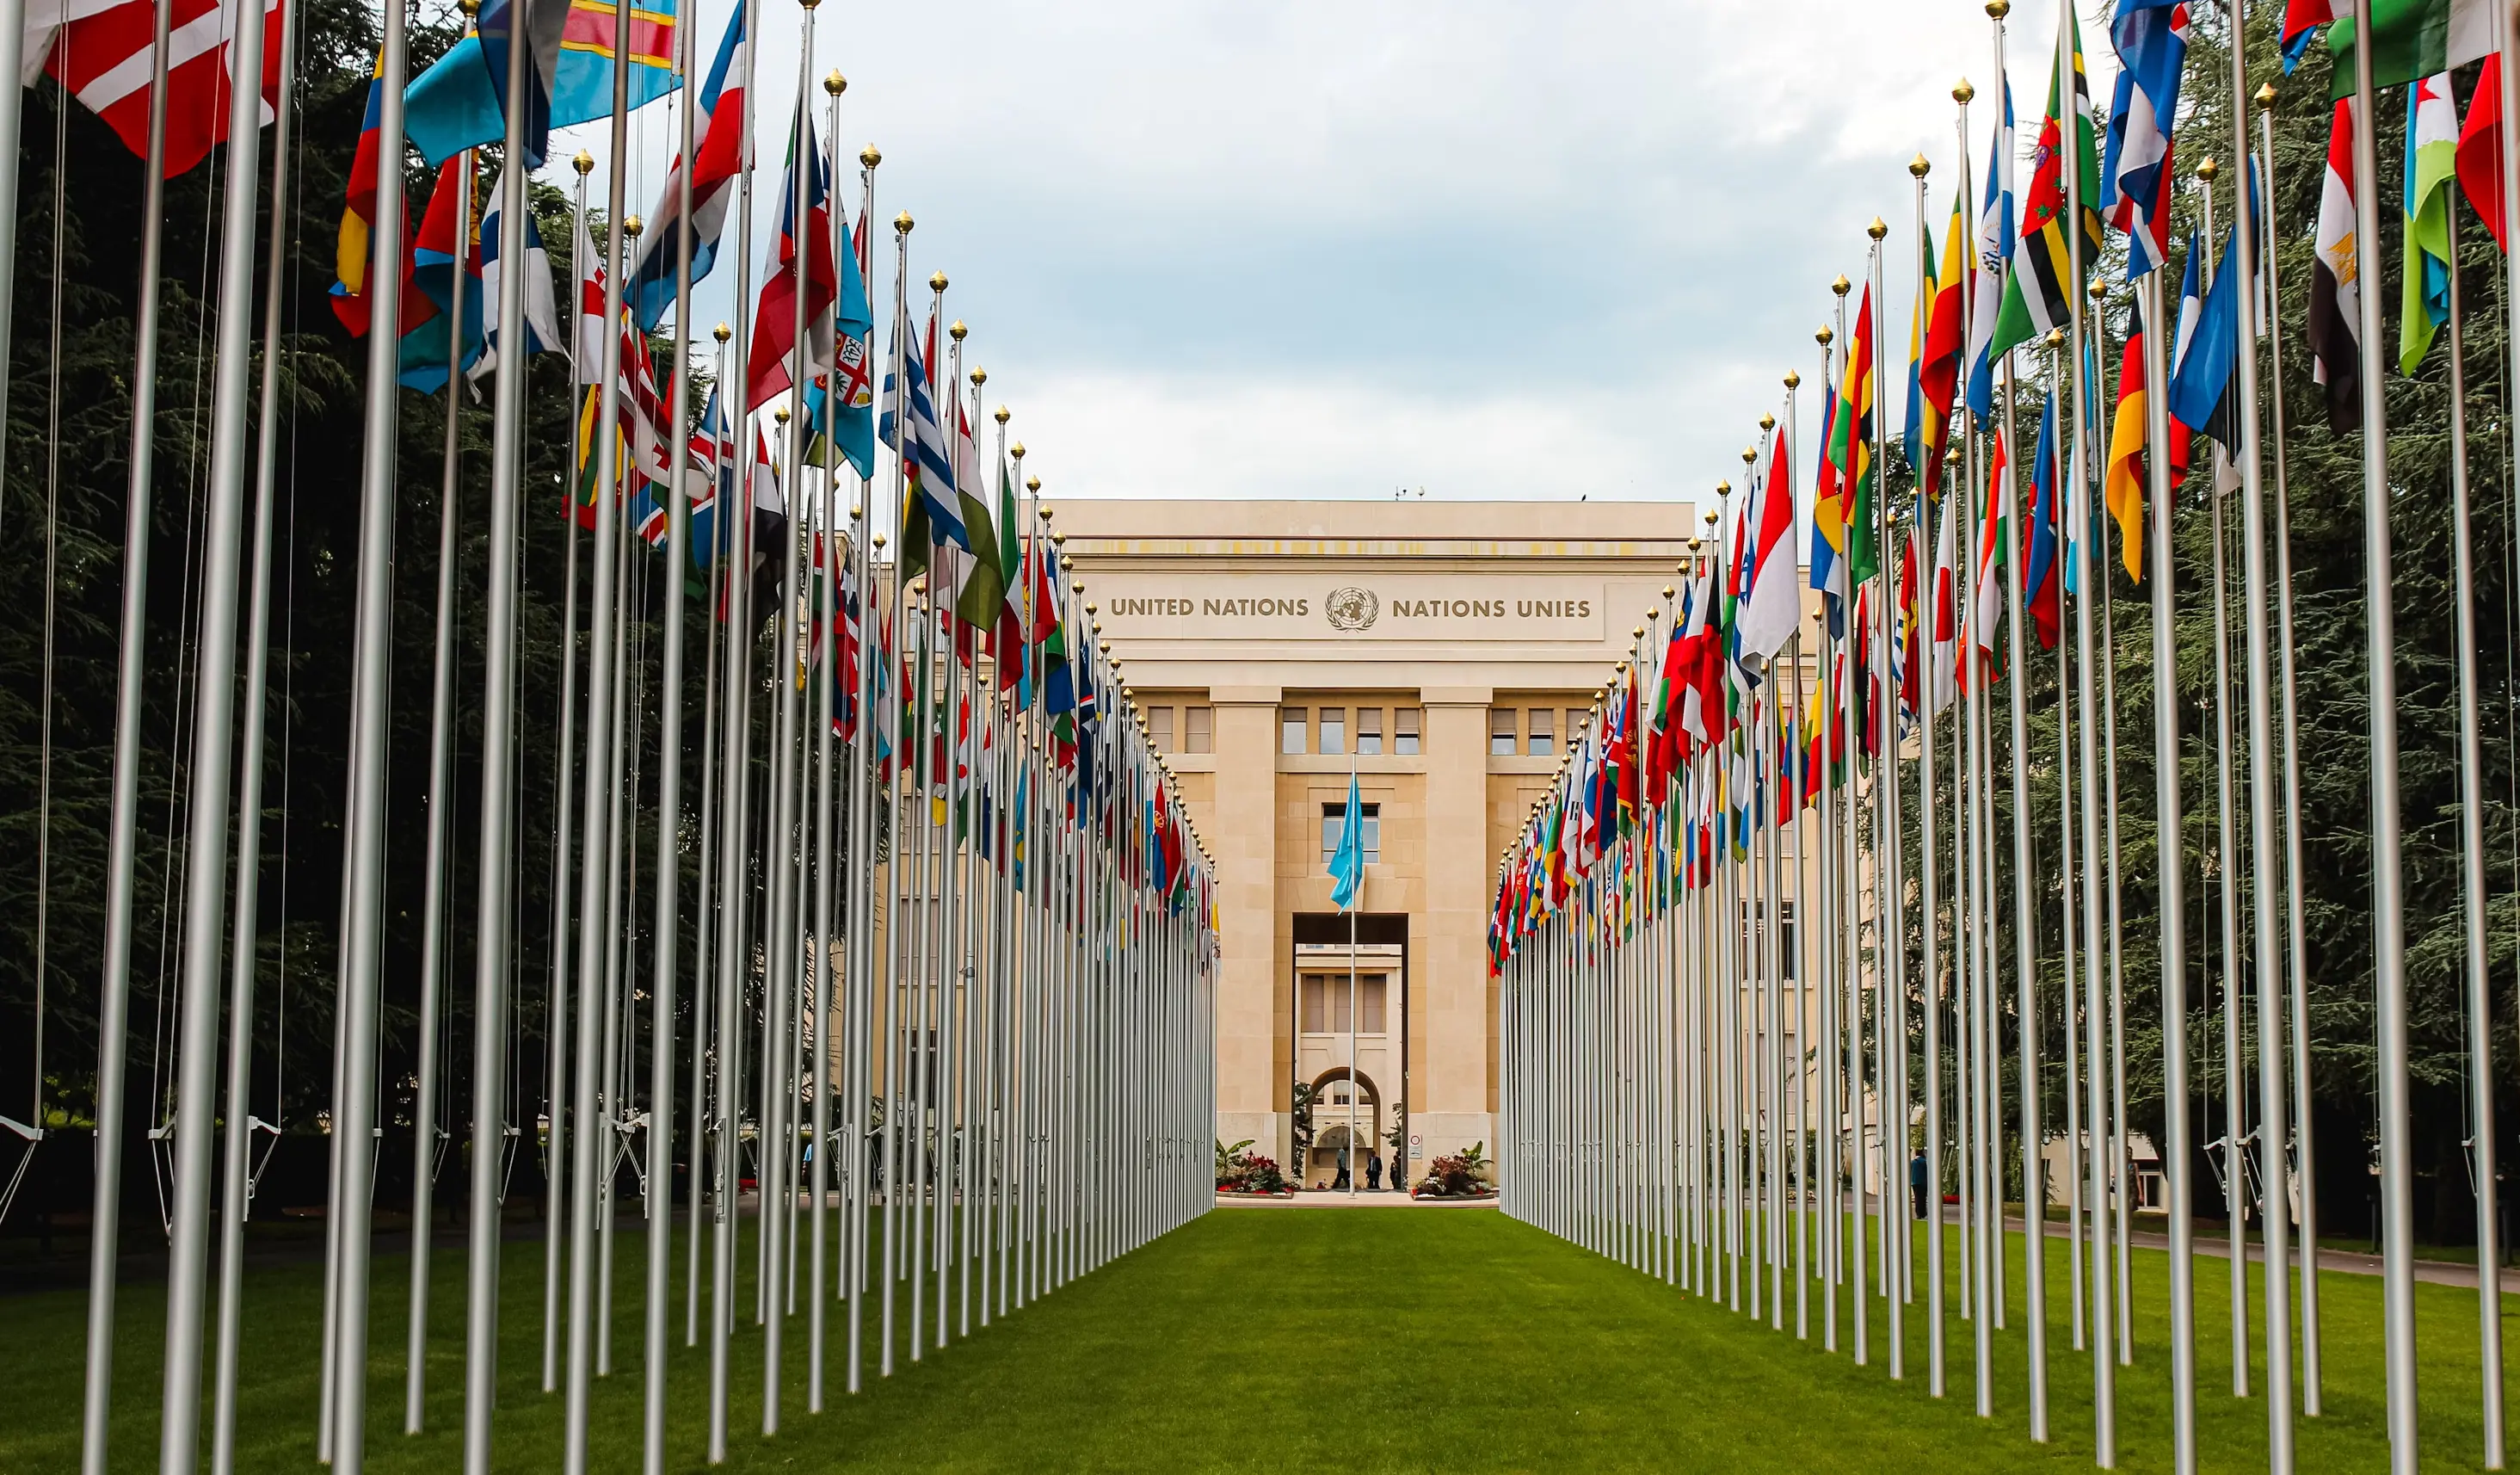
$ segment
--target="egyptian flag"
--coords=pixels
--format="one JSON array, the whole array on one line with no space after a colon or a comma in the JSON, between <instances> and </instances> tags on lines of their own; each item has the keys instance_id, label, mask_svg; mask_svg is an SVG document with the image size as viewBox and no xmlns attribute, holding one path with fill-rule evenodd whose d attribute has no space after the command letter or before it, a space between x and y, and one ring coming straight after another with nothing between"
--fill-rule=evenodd
<instances>
[{"instance_id":1,"label":"egyptian flag","mask_svg":"<svg viewBox=\"0 0 2520 1475\"><path fill-rule=\"evenodd\" d=\"M2325 389L2329 424L2339 434L2361 426L2359 272L2353 150L2354 102L2350 97L2335 102L2316 238L2307 330L2314 357L2313 380Z\"/></svg>"}]
</instances>

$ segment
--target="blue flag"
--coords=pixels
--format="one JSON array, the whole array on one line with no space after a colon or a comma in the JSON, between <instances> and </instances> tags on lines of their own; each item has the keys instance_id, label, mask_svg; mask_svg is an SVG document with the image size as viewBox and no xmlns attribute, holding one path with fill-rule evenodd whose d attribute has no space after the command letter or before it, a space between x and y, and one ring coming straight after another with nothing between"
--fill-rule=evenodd
<instances>
[{"instance_id":1,"label":"blue flag","mask_svg":"<svg viewBox=\"0 0 2520 1475\"><path fill-rule=\"evenodd\" d=\"M1363 880L1364 858L1362 808L1357 779L1353 773L1343 814L1339 842L1329 861L1328 872L1333 881L1333 904L1343 912L1358 904Z\"/></svg>"}]
</instances>

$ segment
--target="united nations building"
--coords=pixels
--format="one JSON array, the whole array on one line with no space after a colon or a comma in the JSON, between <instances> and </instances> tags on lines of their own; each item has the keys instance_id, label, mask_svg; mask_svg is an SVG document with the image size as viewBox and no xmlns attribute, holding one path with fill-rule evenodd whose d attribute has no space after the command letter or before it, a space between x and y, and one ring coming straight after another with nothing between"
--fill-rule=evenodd
<instances>
[{"instance_id":1,"label":"united nations building","mask_svg":"<svg viewBox=\"0 0 2520 1475\"><path fill-rule=\"evenodd\" d=\"M1696 524L1692 507L1675 503L1147 501L1064 501L1054 510L1066 554L1216 863L1222 958L1216 1008L1216 1133L1226 1144L1251 1138L1292 1171L1297 1110L1308 1099L1314 1134L1301 1181L1328 1185L1344 1146L1361 1179L1368 1155L1391 1162L1395 1134L1415 1167L1474 1144L1497 1149L1498 1002L1485 960L1495 863L1662 591L1674 582ZM1359 790L1366 882L1357 910L1335 908L1327 861L1339 843L1351 773Z\"/></svg>"}]
</instances>

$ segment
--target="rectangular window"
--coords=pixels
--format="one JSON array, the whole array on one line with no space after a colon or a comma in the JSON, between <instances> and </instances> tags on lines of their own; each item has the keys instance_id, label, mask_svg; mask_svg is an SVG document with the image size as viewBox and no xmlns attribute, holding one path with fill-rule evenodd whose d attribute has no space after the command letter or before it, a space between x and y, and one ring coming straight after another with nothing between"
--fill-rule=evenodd
<instances>
[{"instance_id":1,"label":"rectangular window","mask_svg":"<svg viewBox=\"0 0 2520 1475\"><path fill-rule=\"evenodd\" d=\"M1414 708L1399 708L1394 711L1394 732L1393 753L1397 756L1418 756L1420 752L1420 710Z\"/></svg>"},{"instance_id":2,"label":"rectangular window","mask_svg":"<svg viewBox=\"0 0 2520 1475\"><path fill-rule=\"evenodd\" d=\"M1516 711L1508 708L1499 708L1491 710L1491 756L1515 756L1517 749Z\"/></svg>"},{"instance_id":3,"label":"rectangular window","mask_svg":"<svg viewBox=\"0 0 2520 1475\"><path fill-rule=\"evenodd\" d=\"M1301 979L1300 1031L1309 1034L1346 1034L1353 1020L1359 1034L1384 1034L1388 1029L1389 975L1379 973L1355 975L1351 993L1351 978L1346 972L1307 973ZM1324 1104L1343 1104L1346 1086L1342 1082L1328 1088Z\"/></svg>"},{"instance_id":4,"label":"rectangular window","mask_svg":"<svg viewBox=\"0 0 2520 1475\"><path fill-rule=\"evenodd\" d=\"M1376 974L1360 977L1358 981L1358 1009L1360 1017L1359 1033L1381 1034L1386 1032L1386 975Z\"/></svg>"},{"instance_id":5,"label":"rectangular window","mask_svg":"<svg viewBox=\"0 0 2520 1475\"><path fill-rule=\"evenodd\" d=\"M1346 753L1345 732L1345 708L1323 708L1319 714L1319 738L1318 753L1327 757Z\"/></svg>"},{"instance_id":6,"label":"rectangular window","mask_svg":"<svg viewBox=\"0 0 2520 1475\"><path fill-rule=\"evenodd\" d=\"M1212 752L1212 709L1205 706L1191 706L1184 710L1186 739L1183 752L1192 754L1207 754Z\"/></svg>"},{"instance_id":7,"label":"rectangular window","mask_svg":"<svg viewBox=\"0 0 2520 1475\"><path fill-rule=\"evenodd\" d=\"M1553 733L1555 713L1553 709L1536 708L1528 713L1528 755L1537 757L1553 756L1555 751Z\"/></svg>"},{"instance_id":8,"label":"rectangular window","mask_svg":"<svg viewBox=\"0 0 2520 1475\"><path fill-rule=\"evenodd\" d=\"M1323 863L1327 866L1339 848L1346 806L1343 802L1323 805ZM1380 864L1379 847L1378 803L1361 803L1363 831L1362 840L1366 863Z\"/></svg>"},{"instance_id":9,"label":"rectangular window","mask_svg":"<svg viewBox=\"0 0 2520 1475\"><path fill-rule=\"evenodd\" d=\"M1169 706L1155 706L1146 709L1149 735L1153 750L1160 753L1174 753L1174 709Z\"/></svg>"},{"instance_id":10,"label":"rectangular window","mask_svg":"<svg viewBox=\"0 0 2520 1475\"><path fill-rule=\"evenodd\" d=\"M1382 725L1383 710L1378 707L1358 708L1356 715L1356 753L1362 756L1379 756L1382 752Z\"/></svg>"},{"instance_id":11,"label":"rectangular window","mask_svg":"<svg viewBox=\"0 0 2520 1475\"><path fill-rule=\"evenodd\" d=\"M1281 751L1282 755L1301 755L1307 751L1307 712L1301 708L1282 708L1281 714L1282 734Z\"/></svg>"},{"instance_id":12,"label":"rectangular window","mask_svg":"<svg viewBox=\"0 0 2520 1475\"><path fill-rule=\"evenodd\" d=\"M1326 1033L1328 1028L1327 990L1328 982L1322 974L1307 974L1301 978L1301 1031L1305 1033Z\"/></svg>"}]
</instances>

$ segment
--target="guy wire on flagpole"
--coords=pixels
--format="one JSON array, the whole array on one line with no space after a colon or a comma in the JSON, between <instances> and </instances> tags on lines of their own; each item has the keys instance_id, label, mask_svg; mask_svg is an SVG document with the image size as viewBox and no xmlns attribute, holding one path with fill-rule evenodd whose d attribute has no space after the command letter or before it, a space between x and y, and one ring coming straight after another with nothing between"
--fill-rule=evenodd
<instances>
[{"instance_id":1,"label":"guy wire on flagpole","mask_svg":"<svg viewBox=\"0 0 2520 1475\"><path fill-rule=\"evenodd\" d=\"M95 1153L81 1443L81 1475L106 1475L110 1440L123 1154L126 1143L128 1020L144 692L154 488L169 42L172 0L156 0L140 239L120 615L102 977L99 990ZM400 14L387 17L380 65L402 66ZM377 228L400 231L400 195L388 207L381 201ZM399 138L399 85L386 108ZM14 226L2 250L14 254ZM0 45L20 46L15 35Z\"/></svg>"}]
</instances>

